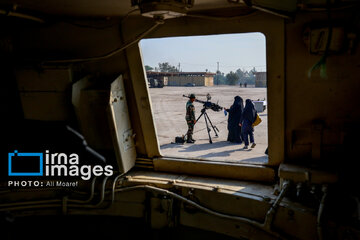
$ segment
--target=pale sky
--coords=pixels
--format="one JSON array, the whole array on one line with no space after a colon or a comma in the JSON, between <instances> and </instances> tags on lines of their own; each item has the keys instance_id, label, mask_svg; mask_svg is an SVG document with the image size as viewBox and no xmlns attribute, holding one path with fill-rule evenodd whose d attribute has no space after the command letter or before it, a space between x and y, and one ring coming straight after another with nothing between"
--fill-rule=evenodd
<instances>
[{"instance_id":1,"label":"pale sky","mask_svg":"<svg viewBox=\"0 0 360 240\"><path fill-rule=\"evenodd\" d=\"M211 72L216 72L217 68L217 62L219 62L219 70L226 74L231 71L235 71L239 68L249 70L255 67L257 71L266 71L266 60L265 37L262 33L244 33L240 34L230 34L201 36L181 37L150 39L145 39L140 41L140 45L144 64L153 67L158 67L158 63L167 62L177 67L180 62L180 69L183 71L199 71L203 72L207 69Z\"/></svg>"}]
</instances>

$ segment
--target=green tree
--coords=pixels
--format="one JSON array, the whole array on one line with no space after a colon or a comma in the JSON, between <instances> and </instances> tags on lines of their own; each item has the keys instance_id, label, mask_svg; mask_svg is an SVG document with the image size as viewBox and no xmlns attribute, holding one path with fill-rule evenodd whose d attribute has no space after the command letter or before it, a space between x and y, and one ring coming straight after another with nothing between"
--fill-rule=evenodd
<instances>
[{"instance_id":1,"label":"green tree","mask_svg":"<svg viewBox=\"0 0 360 240\"><path fill-rule=\"evenodd\" d=\"M226 75L227 82L229 85L233 85L237 84L239 80L239 76L235 73L231 71L231 72Z\"/></svg>"},{"instance_id":2,"label":"green tree","mask_svg":"<svg viewBox=\"0 0 360 240\"><path fill-rule=\"evenodd\" d=\"M248 84L252 85L255 84L255 73L257 72L255 68L255 67L249 71L238 69L237 68L236 73L239 77L239 82L243 84L245 83Z\"/></svg>"},{"instance_id":3,"label":"green tree","mask_svg":"<svg viewBox=\"0 0 360 240\"><path fill-rule=\"evenodd\" d=\"M257 72L255 68L255 66L253 69L248 72L248 78L247 80L248 84L255 84L255 77L256 79L255 73Z\"/></svg>"},{"instance_id":4,"label":"green tree","mask_svg":"<svg viewBox=\"0 0 360 240\"><path fill-rule=\"evenodd\" d=\"M223 72L220 76L219 74L219 84L224 84L222 85L227 84L227 80Z\"/></svg>"},{"instance_id":5,"label":"green tree","mask_svg":"<svg viewBox=\"0 0 360 240\"><path fill-rule=\"evenodd\" d=\"M151 71L155 68L150 67L152 66L145 65L145 70L147 71Z\"/></svg>"},{"instance_id":6,"label":"green tree","mask_svg":"<svg viewBox=\"0 0 360 240\"><path fill-rule=\"evenodd\" d=\"M239 80L241 81L244 77L245 74L244 71L239 68L240 69L237 69L235 73L239 76Z\"/></svg>"},{"instance_id":7,"label":"green tree","mask_svg":"<svg viewBox=\"0 0 360 240\"><path fill-rule=\"evenodd\" d=\"M219 71L217 71L217 73L214 77L214 85L222 85L227 84L227 80L225 76L224 77L224 73L222 73Z\"/></svg>"},{"instance_id":8,"label":"green tree","mask_svg":"<svg viewBox=\"0 0 360 240\"><path fill-rule=\"evenodd\" d=\"M159 64L159 68L160 72L179 72L179 70L174 66L173 66L167 62L163 63L159 63L158 66Z\"/></svg>"},{"instance_id":9,"label":"green tree","mask_svg":"<svg viewBox=\"0 0 360 240\"><path fill-rule=\"evenodd\" d=\"M257 71L255 67L254 66L252 70L250 70L250 73L253 75L255 75L255 74Z\"/></svg>"}]
</instances>

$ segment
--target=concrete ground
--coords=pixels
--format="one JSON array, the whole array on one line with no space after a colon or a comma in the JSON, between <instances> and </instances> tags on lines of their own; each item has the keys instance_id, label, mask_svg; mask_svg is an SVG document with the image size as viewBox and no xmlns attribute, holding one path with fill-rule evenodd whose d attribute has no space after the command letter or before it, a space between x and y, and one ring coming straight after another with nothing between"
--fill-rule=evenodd
<instances>
[{"instance_id":1,"label":"concrete ground","mask_svg":"<svg viewBox=\"0 0 360 240\"><path fill-rule=\"evenodd\" d=\"M212 145L209 140L204 117L201 117L195 126L193 138L197 140L195 144L174 144L175 137L186 134L187 126L185 119L185 106L188 99L182 96L183 94L188 95L193 92L199 100L206 101L206 94L209 92L212 98L210 101L218 104L223 107L230 108L236 95L242 96L245 104L245 99L258 100L262 100L267 99L266 88L252 88L254 87L241 88L238 86L215 86L213 87L175 87L153 88L149 89L151 98L152 106L158 139L162 155L170 157L183 157L197 159L222 161L227 162L236 162L262 164L267 162L268 157L264 153L268 145L267 128L267 109L259 114L262 121L259 125L255 127L254 135L256 144L255 148L246 150L242 149L245 144L236 144L226 141L228 132L227 127L227 122L228 114L226 117L223 111L215 112L210 109L206 110L212 122L219 130L219 136L215 137L214 131L211 128ZM196 109L196 117L200 116L203 106L201 103L195 102L194 105Z\"/></svg>"}]
</instances>

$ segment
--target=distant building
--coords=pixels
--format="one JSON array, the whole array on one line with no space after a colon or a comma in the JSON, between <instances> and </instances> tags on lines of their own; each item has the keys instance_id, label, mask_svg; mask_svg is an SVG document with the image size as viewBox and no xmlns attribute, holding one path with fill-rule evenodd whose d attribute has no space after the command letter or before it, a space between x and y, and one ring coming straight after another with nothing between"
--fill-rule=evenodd
<instances>
[{"instance_id":1,"label":"distant building","mask_svg":"<svg viewBox=\"0 0 360 240\"><path fill-rule=\"evenodd\" d=\"M165 72L155 72L147 71L147 75L148 79L153 79L155 78L164 82L164 85L173 86L213 86L214 84L214 79L215 73L205 72L175 72L171 73Z\"/></svg>"},{"instance_id":2,"label":"distant building","mask_svg":"<svg viewBox=\"0 0 360 240\"><path fill-rule=\"evenodd\" d=\"M202 86L213 86L214 84L214 79L215 73L203 72L178 72L180 73L176 73L168 78L168 85L171 86L185 86L189 85Z\"/></svg>"},{"instance_id":3,"label":"distant building","mask_svg":"<svg viewBox=\"0 0 360 240\"><path fill-rule=\"evenodd\" d=\"M255 75L255 87L267 87L267 83L266 72L258 72L254 73Z\"/></svg>"},{"instance_id":4,"label":"distant building","mask_svg":"<svg viewBox=\"0 0 360 240\"><path fill-rule=\"evenodd\" d=\"M154 83L156 83L162 86L167 86L168 84L168 77L172 74L170 73L158 72L148 71L146 72L147 76L147 79L150 86L151 87L159 87L154 85L157 85Z\"/></svg>"}]
</instances>

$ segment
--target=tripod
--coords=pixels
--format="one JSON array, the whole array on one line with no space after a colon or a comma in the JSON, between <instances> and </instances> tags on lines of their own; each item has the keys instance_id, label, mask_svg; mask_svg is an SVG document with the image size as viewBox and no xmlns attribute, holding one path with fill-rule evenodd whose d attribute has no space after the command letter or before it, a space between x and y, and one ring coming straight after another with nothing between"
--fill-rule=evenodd
<instances>
[{"instance_id":1,"label":"tripod","mask_svg":"<svg viewBox=\"0 0 360 240\"><path fill-rule=\"evenodd\" d=\"M212 144L212 139L210 133L211 130L208 124L208 121L213 130L215 134L215 137L218 137L218 134L217 134L219 131L217 127L213 125L206 111L206 107L204 107L201 111L201 113L199 117L197 118L196 122L197 124L198 120L202 117L200 116L204 116L205 121L207 130L208 131L209 143Z\"/></svg>"}]
</instances>

